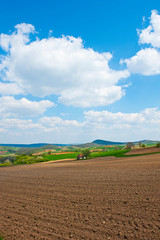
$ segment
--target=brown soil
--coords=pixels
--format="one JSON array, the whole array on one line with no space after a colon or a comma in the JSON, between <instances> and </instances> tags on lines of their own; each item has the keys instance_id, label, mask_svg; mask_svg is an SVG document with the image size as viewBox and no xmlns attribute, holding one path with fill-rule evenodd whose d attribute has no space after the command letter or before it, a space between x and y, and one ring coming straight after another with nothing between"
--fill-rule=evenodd
<instances>
[{"instance_id":1,"label":"brown soil","mask_svg":"<svg viewBox=\"0 0 160 240\"><path fill-rule=\"evenodd\" d=\"M148 147L144 148L138 148L130 150L129 152L124 155L131 155L140 154L155 153L160 152L160 148L156 147Z\"/></svg>"},{"instance_id":2,"label":"brown soil","mask_svg":"<svg viewBox=\"0 0 160 240\"><path fill-rule=\"evenodd\" d=\"M107 239L114 240L122 239L139 240L156 240L160 239L160 158L160 154L154 154L152 155L123 158L116 158L112 157L78 161L69 161L55 162L44 164L37 164L0 168L0 232L4 235L6 240L30 240L34 239L41 240L68 239L101 240Z\"/></svg>"}]
</instances>

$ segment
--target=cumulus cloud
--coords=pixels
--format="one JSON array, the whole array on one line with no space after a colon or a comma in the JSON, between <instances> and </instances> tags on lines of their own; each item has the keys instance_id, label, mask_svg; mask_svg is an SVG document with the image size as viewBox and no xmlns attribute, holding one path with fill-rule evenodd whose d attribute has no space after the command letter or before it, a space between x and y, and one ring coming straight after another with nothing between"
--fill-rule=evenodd
<instances>
[{"instance_id":1,"label":"cumulus cloud","mask_svg":"<svg viewBox=\"0 0 160 240\"><path fill-rule=\"evenodd\" d=\"M30 138L34 142L42 142L57 143L55 142L64 143L81 143L92 141L98 138L115 141L131 141L143 139L150 139L157 140L159 139L160 129L159 127L160 123L160 110L157 108L149 108L137 113L126 113L118 112L114 113L107 111L95 111L93 110L84 112L85 119L81 122L76 120L65 120L62 118L56 116L48 117L42 117L38 119L29 119L11 118L7 117L3 119L0 119L0 129L3 129L3 131L0 130L0 137L4 139L14 139L14 142L31 142Z\"/></svg>"},{"instance_id":2,"label":"cumulus cloud","mask_svg":"<svg viewBox=\"0 0 160 240\"><path fill-rule=\"evenodd\" d=\"M0 37L0 46L8 54L1 56L0 68L0 72L3 83L3 87L0 92L2 95L6 95L6 91L5 84L14 84L15 90L13 94L23 93L41 97L48 96L53 94L58 96L59 101L67 105L82 107L98 106L110 104L120 99L124 94L123 86L117 86L120 80L128 77L130 73L126 70L118 71L109 68L109 62L113 56L109 53L99 53L89 48L85 48L81 38L77 38L70 36L63 36L59 38L50 37L46 39L30 41L30 33L35 33L34 25L26 24L20 24L15 26L16 30L11 35L1 34Z\"/></svg>"},{"instance_id":3,"label":"cumulus cloud","mask_svg":"<svg viewBox=\"0 0 160 240\"><path fill-rule=\"evenodd\" d=\"M0 136L4 143L7 142L8 144L8 137L10 140L10 142L14 141L14 143L28 143L35 142L58 143L75 143L80 141L81 140L82 142L83 130L83 123L81 123L75 120L63 120L62 118L58 117L54 116L56 117L42 117L38 120L28 119L10 118L6 118L0 119L0 132ZM3 130L2 132L1 130L2 128Z\"/></svg>"},{"instance_id":4,"label":"cumulus cloud","mask_svg":"<svg viewBox=\"0 0 160 240\"><path fill-rule=\"evenodd\" d=\"M35 127L36 129L40 129L45 132L50 131L66 129L70 129L76 127L81 127L85 124L83 123L85 122L81 123L76 120L63 120L62 118L54 116L55 117L42 117L35 121L32 120L34 119L27 119L13 118L9 118L7 117L0 120L0 127L2 127L4 129L21 129L26 130L31 129L34 131ZM63 135L63 130L62 133Z\"/></svg>"},{"instance_id":5,"label":"cumulus cloud","mask_svg":"<svg viewBox=\"0 0 160 240\"><path fill-rule=\"evenodd\" d=\"M142 44L148 44L152 45L148 48L145 48L137 52L136 55L128 59L122 60L121 59L121 63L126 63L128 69L130 73L136 73L141 74L146 76L160 74L160 23L160 16L156 10L153 10L150 19L150 23L148 27L144 29L140 30L138 30L139 39L139 43Z\"/></svg>"},{"instance_id":6,"label":"cumulus cloud","mask_svg":"<svg viewBox=\"0 0 160 240\"><path fill-rule=\"evenodd\" d=\"M153 10L151 13L150 21L150 25L146 28L142 30L138 30L139 39L139 43L142 44L150 44L154 47L156 47L160 48L160 16L156 10Z\"/></svg>"},{"instance_id":7,"label":"cumulus cloud","mask_svg":"<svg viewBox=\"0 0 160 240\"><path fill-rule=\"evenodd\" d=\"M129 71L132 73L138 73L146 76L160 74L160 52L157 50L153 48L147 48L140 50L136 55L129 59L127 59L120 62L125 62L127 66Z\"/></svg>"},{"instance_id":8,"label":"cumulus cloud","mask_svg":"<svg viewBox=\"0 0 160 240\"><path fill-rule=\"evenodd\" d=\"M41 125L38 123L33 122L33 120L31 119L23 120L25 119L11 118L5 118L0 120L0 127L2 127L4 129L9 130L14 132L15 131L20 130L18 129L23 130L23 132L21 136L22 138L22 136L25 132L26 128L27 130L30 129L35 130L36 128L40 129L41 128L42 130L42 125Z\"/></svg>"},{"instance_id":9,"label":"cumulus cloud","mask_svg":"<svg viewBox=\"0 0 160 240\"><path fill-rule=\"evenodd\" d=\"M160 118L160 110L157 108L150 108L137 113L124 113L120 112L114 113L107 111L96 111L92 110L84 113L86 118L85 125L87 128L87 135L89 139L93 139L98 138L115 141L133 141L142 139L146 139L159 140L160 128L159 130Z\"/></svg>"},{"instance_id":10,"label":"cumulus cloud","mask_svg":"<svg viewBox=\"0 0 160 240\"><path fill-rule=\"evenodd\" d=\"M39 122L44 126L48 127L46 128L51 128L56 126L57 128L57 126L62 127L62 126L65 127L76 127L83 126L83 123L81 123L75 120L63 120L62 118L58 117L43 117L41 118L40 118Z\"/></svg>"},{"instance_id":11,"label":"cumulus cloud","mask_svg":"<svg viewBox=\"0 0 160 240\"><path fill-rule=\"evenodd\" d=\"M96 111L92 110L84 113L86 118L87 122L95 124L99 124L107 126L108 125L116 125L120 126L120 124L125 125L127 124L131 126L137 125L138 126L142 124L160 124L160 110L159 112L158 108L148 108L150 109L146 109L138 113L124 113L120 112L114 113L107 111Z\"/></svg>"},{"instance_id":12,"label":"cumulus cloud","mask_svg":"<svg viewBox=\"0 0 160 240\"><path fill-rule=\"evenodd\" d=\"M19 87L18 86L16 83L6 83L0 82L0 94L4 96L4 95L8 96L6 95L14 95L23 94L23 92L21 88Z\"/></svg>"},{"instance_id":13,"label":"cumulus cloud","mask_svg":"<svg viewBox=\"0 0 160 240\"><path fill-rule=\"evenodd\" d=\"M7 52L10 50L10 51L15 52L15 50L23 45L27 44L30 40L29 39L29 34L35 32L35 30L34 26L30 24L23 23L21 24L17 24L15 27L16 31L12 34L11 35L3 34L3 32L0 36L0 45L3 50ZM15 46L17 48L15 49L14 48Z\"/></svg>"},{"instance_id":14,"label":"cumulus cloud","mask_svg":"<svg viewBox=\"0 0 160 240\"><path fill-rule=\"evenodd\" d=\"M14 97L10 96L5 96L0 98L0 116L3 117L11 117L9 116L16 117L32 117L37 116L42 114L49 108L55 105L54 104L54 103L48 100L43 100L38 102L34 101L29 101L28 99L24 98L17 100Z\"/></svg>"}]
</instances>

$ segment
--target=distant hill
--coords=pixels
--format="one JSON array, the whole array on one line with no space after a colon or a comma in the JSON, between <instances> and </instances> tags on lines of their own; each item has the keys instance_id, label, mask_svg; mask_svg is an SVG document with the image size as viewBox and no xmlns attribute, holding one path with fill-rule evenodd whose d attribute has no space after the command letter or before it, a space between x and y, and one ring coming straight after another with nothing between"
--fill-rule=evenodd
<instances>
[{"instance_id":1,"label":"distant hill","mask_svg":"<svg viewBox=\"0 0 160 240\"><path fill-rule=\"evenodd\" d=\"M37 143L33 144L0 144L0 146L14 147L18 147L23 148L21 147L26 148L24 147L29 148L37 148L47 146L47 148L50 146L68 146L71 144L55 144L41 143Z\"/></svg>"},{"instance_id":2,"label":"distant hill","mask_svg":"<svg viewBox=\"0 0 160 240\"><path fill-rule=\"evenodd\" d=\"M109 141L98 139L92 142L93 143L101 145L122 145L126 143L122 142L115 142Z\"/></svg>"},{"instance_id":3,"label":"distant hill","mask_svg":"<svg viewBox=\"0 0 160 240\"><path fill-rule=\"evenodd\" d=\"M145 145L150 144L156 144L160 141L154 140L144 140L140 141L137 141L133 143L136 144L140 142L143 144L147 144Z\"/></svg>"},{"instance_id":4,"label":"distant hill","mask_svg":"<svg viewBox=\"0 0 160 240\"><path fill-rule=\"evenodd\" d=\"M97 147L100 145L96 143L91 142L93 143L87 143L74 145L75 147L86 148Z\"/></svg>"},{"instance_id":5,"label":"distant hill","mask_svg":"<svg viewBox=\"0 0 160 240\"><path fill-rule=\"evenodd\" d=\"M129 142L116 142L110 141L99 139L96 140L90 143L78 144L53 144L43 143L25 144L0 144L0 146L12 147L27 148L36 148L51 149L57 146L57 147L74 146L82 148L91 147L98 147L98 145L124 145L128 143ZM147 145L148 144L155 144L160 141L146 140L142 140L140 141L136 141L132 143L137 144L140 142L143 144Z\"/></svg>"},{"instance_id":6,"label":"distant hill","mask_svg":"<svg viewBox=\"0 0 160 240\"><path fill-rule=\"evenodd\" d=\"M124 145L128 143L129 142L115 142L104 140L98 139L94 141L91 143L102 145ZM147 144L145 145L150 144L155 144L159 141L153 140L143 140L139 141L136 141L131 143L138 144L140 142L143 144Z\"/></svg>"}]
</instances>

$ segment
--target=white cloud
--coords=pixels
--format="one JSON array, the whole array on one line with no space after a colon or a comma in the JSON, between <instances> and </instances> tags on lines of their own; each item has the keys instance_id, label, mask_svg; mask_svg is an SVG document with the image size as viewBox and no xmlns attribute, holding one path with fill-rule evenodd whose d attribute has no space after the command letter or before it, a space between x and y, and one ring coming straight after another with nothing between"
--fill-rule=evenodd
<instances>
[{"instance_id":1,"label":"white cloud","mask_svg":"<svg viewBox=\"0 0 160 240\"><path fill-rule=\"evenodd\" d=\"M42 117L41 119L40 117L39 123L40 123L47 128L51 128L56 126L57 127L79 127L83 125L83 123L79 123L78 121L74 120L63 120L62 118L58 117Z\"/></svg>"},{"instance_id":2,"label":"white cloud","mask_svg":"<svg viewBox=\"0 0 160 240\"><path fill-rule=\"evenodd\" d=\"M26 44L30 41L29 38L29 34L35 32L35 30L34 26L30 24L23 23L21 24L17 24L15 27L16 31L12 34L11 35L3 34L3 32L0 36L0 45L3 50L7 52L10 50L13 54L17 49L19 47L23 47L21 46Z\"/></svg>"},{"instance_id":3,"label":"white cloud","mask_svg":"<svg viewBox=\"0 0 160 240\"><path fill-rule=\"evenodd\" d=\"M16 83L6 83L0 82L0 94L4 96L5 95L17 95L23 93L22 89L20 89Z\"/></svg>"},{"instance_id":4,"label":"white cloud","mask_svg":"<svg viewBox=\"0 0 160 240\"><path fill-rule=\"evenodd\" d=\"M5 141L5 139L12 139L13 137L14 142L37 142L60 143L82 143L92 141L98 138L115 141L131 141L145 139L152 139L159 140L160 132L160 110L157 108L149 108L151 109L146 109L138 113L121 113L123 112L112 113L108 111L96 111L92 110L84 113L85 119L82 123L76 120L65 120L59 117L54 116L52 117L42 117L37 120L27 119L27 120L16 118L8 118L0 119L0 129L4 129L0 133L0 137Z\"/></svg>"},{"instance_id":5,"label":"white cloud","mask_svg":"<svg viewBox=\"0 0 160 240\"><path fill-rule=\"evenodd\" d=\"M58 117L42 117L37 120L38 121L33 121L32 119L28 119L10 118L7 117L0 120L0 127L2 127L4 129L24 129L22 130L29 129L33 129L34 132L34 128L38 128L44 131L44 132L49 131L66 129L70 129L76 127L81 127L85 124L83 123L81 123L75 120L63 120L62 118ZM63 135L63 130L62 133Z\"/></svg>"},{"instance_id":6,"label":"white cloud","mask_svg":"<svg viewBox=\"0 0 160 240\"><path fill-rule=\"evenodd\" d=\"M43 100L38 102L34 101L29 101L28 99L24 98L17 100L14 97L10 96L5 96L0 98L0 114L1 118L4 117L10 117L8 116L17 117L31 117L43 114L47 109L55 105L54 104L54 103L47 100Z\"/></svg>"},{"instance_id":7,"label":"white cloud","mask_svg":"<svg viewBox=\"0 0 160 240\"><path fill-rule=\"evenodd\" d=\"M146 28L142 30L138 30L139 39L139 43L144 44L150 44L154 47L156 47L160 48L160 16L156 10L153 10L151 14L150 21L150 25Z\"/></svg>"},{"instance_id":8,"label":"white cloud","mask_svg":"<svg viewBox=\"0 0 160 240\"><path fill-rule=\"evenodd\" d=\"M0 46L7 52L7 56L2 56L0 67L3 84L15 84L15 90L12 94L24 93L42 97L54 94L59 97L59 101L67 105L82 107L98 106L110 104L118 100L124 95L124 91L121 86L117 86L120 80L129 76L129 72L127 70L117 71L111 69L108 64L112 56L110 53L100 53L88 48L84 48L81 38L75 38L70 36L58 38L50 37L47 39L38 40L30 42L29 35L30 32L34 33L35 29L32 25L24 24L20 24L16 26L16 31L10 35L0 34ZM5 87L1 90L1 94L5 95L6 91Z\"/></svg>"},{"instance_id":9,"label":"white cloud","mask_svg":"<svg viewBox=\"0 0 160 240\"><path fill-rule=\"evenodd\" d=\"M147 48L140 50L136 55L129 59L124 60L124 62L122 59L121 63L125 62L130 73L138 73L146 76L160 74L160 52L157 50L153 48Z\"/></svg>"},{"instance_id":10,"label":"white cloud","mask_svg":"<svg viewBox=\"0 0 160 240\"><path fill-rule=\"evenodd\" d=\"M31 119L23 120L25 119L12 118L8 118L0 119L0 135L1 139L3 139L3 143L8 143L8 138L11 144L12 140L15 143L28 143L35 142L58 143L75 143L81 141L82 141L83 134L83 127L82 129L83 124L75 120L64 120L58 117L43 117L39 119L34 121ZM1 130L2 128L3 130L2 132Z\"/></svg>"},{"instance_id":11,"label":"white cloud","mask_svg":"<svg viewBox=\"0 0 160 240\"><path fill-rule=\"evenodd\" d=\"M137 52L136 55L128 59L122 60L121 59L120 63L126 63L128 69L130 73L136 73L141 74L146 76L160 74L160 49L159 51L160 45L160 16L156 10L153 10L151 16L150 21L150 25L146 28L142 30L138 30L139 39L139 43L142 44L149 44L152 46L148 48L145 48Z\"/></svg>"},{"instance_id":12,"label":"white cloud","mask_svg":"<svg viewBox=\"0 0 160 240\"><path fill-rule=\"evenodd\" d=\"M117 124L120 125L125 125L127 124L131 126L136 125L138 126L142 124L151 124L155 123L156 124L160 124L160 111L157 109L159 108L151 108L143 110L139 113L122 113L120 112L114 113L107 111L96 111L92 110L87 112L84 112L87 122L94 124L101 125L105 125L105 126L109 125L116 126Z\"/></svg>"},{"instance_id":13,"label":"white cloud","mask_svg":"<svg viewBox=\"0 0 160 240\"><path fill-rule=\"evenodd\" d=\"M86 120L85 125L87 129L88 138L93 139L98 138L115 141L133 141L137 140L146 139L159 140L160 132L159 126L160 124L160 110L157 108L153 108L149 109L146 109L138 113L121 113L123 112L112 113L108 111L96 111L92 110L84 113Z\"/></svg>"}]
</instances>

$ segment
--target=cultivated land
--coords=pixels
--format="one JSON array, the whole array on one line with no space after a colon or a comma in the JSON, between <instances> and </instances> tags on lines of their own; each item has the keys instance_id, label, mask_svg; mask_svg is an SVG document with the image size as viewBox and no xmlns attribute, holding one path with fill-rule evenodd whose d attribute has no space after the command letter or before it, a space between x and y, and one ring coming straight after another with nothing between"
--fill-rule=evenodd
<instances>
[{"instance_id":1,"label":"cultivated land","mask_svg":"<svg viewBox=\"0 0 160 240\"><path fill-rule=\"evenodd\" d=\"M78 161L71 160L58 162L51 162L28 165L23 165L0 168L0 233L4 236L6 240L30 240L35 239L39 240L74 239L97 240L110 239L114 240L121 239L156 240L160 239L160 157L160 153L151 155L121 158L107 157Z\"/></svg>"},{"instance_id":2,"label":"cultivated land","mask_svg":"<svg viewBox=\"0 0 160 240\"><path fill-rule=\"evenodd\" d=\"M124 155L129 155L144 154L155 153L160 152L160 148L154 147L147 147L143 148L136 148L131 150Z\"/></svg>"}]
</instances>

